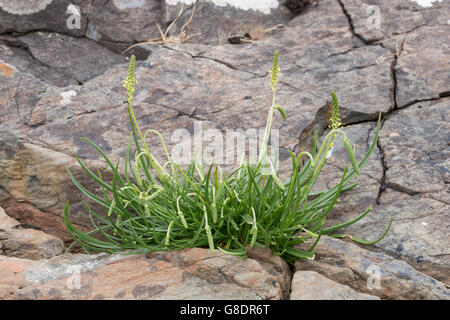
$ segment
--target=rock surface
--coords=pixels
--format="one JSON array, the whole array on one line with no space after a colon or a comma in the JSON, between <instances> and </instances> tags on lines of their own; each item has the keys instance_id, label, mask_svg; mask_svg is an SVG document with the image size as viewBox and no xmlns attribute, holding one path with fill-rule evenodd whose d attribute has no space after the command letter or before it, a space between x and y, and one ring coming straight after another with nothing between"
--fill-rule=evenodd
<instances>
[{"instance_id":1,"label":"rock surface","mask_svg":"<svg viewBox=\"0 0 450 320\"><path fill-rule=\"evenodd\" d=\"M295 265L296 271L303 270L310 270L315 271L343 285L347 285L360 292L378 296L383 299L427 299L450 300L450 292L444 284L416 270L405 262L379 252L372 252L361 248L354 244L337 239L326 237L321 238L314 250L318 252L314 260L298 260Z\"/></svg>"},{"instance_id":2,"label":"rock surface","mask_svg":"<svg viewBox=\"0 0 450 320\"><path fill-rule=\"evenodd\" d=\"M81 36L85 34L87 23L87 15L90 9L90 1L80 0L35 0L31 1L25 0L16 1L6 0L0 0L0 34L9 33L25 33L37 30L44 30L68 34L75 36Z\"/></svg>"},{"instance_id":3,"label":"rock surface","mask_svg":"<svg viewBox=\"0 0 450 320\"><path fill-rule=\"evenodd\" d=\"M292 279L290 300L379 300L380 298L370 295L357 292L348 286L339 284L314 271L297 271L294 275Z\"/></svg>"},{"instance_id":4,"label":"rock surface","mask_svg":"<svg viewBox=\"0 0 450 320\"><path fill-rule=\"evenodd\" d=\"M14 295L16 291L28 285L28 282L24 274L26 267L31 263L35 263L35 261L24 259L12 257L7 257L0 254L0 299L4 300Z\"/></svg>"},{"instance_id":5,"label":"rock surface","mask_svg":"<svg viewBox=\"0 0 450 320\"><path fill-rule=\"evenodd\" d=\"M279 261L274 265L267 261L276 259L267 258L264 265L250 258L245 260L220 253L211 254L209 249L184 249L178 252L167 252L136 256L111 256L103 254L95 256L77 255L63 255L49 260L36 262L0 257L0 272L5 273L7 277L0 277L0 297L14 299L134 299L140 300L151 299L279 299L286 297L282 287L289 287L290 276L285 271L287 267L278 270ZM15 268L14 282L6 280Z\"/></svg>"},{"instance_id":6,"label":"rock surface","mask_svg":"<svg viewBox=\"0 0 450 320\"><path fill-rule=\"evenodd\" d=\"M1 67L3 71L2 74L8 77L19 71L20 72L32 74L34 78L40 79L44 82L57 86L63 86L76 85L79 83L74 79L69 77L57 71L33 58L25 48L22 43L15 41L11 36L1 36L0 45L0 53ZM16 75L12 76L17 79L17 88L22 84L20 78ZM5 41L5 37L11 39L11 41Z\"/></svg>"},{"instance_id":7,"label":"rock surface","mask_svg":"<svg viewBox=\"0 0 450 320\"><path fill-rule=\"evenodd\" d=\"M236 44L241 43L246 43L263 39L277 32L295 16L288 7L281 4L285 1L279 1L278 7L272 9L268 12L263 12L259 10L243 10L240 8L228 5L222 6L215 5L214 2L207 0L201 0L192 5L186 5L181 1L175 5L172 5L173 1L166 1L165 12L167 24L171 22L181 14L175 23L169 30L168 36L178 43L184 39L186 43L198 43L216 45L231 42Z\"/></svg>"},{"instance_id":8,"label":"rock surface","mask_svg":"<svg viewBox=\"0 0 450 320\"><path fill-rule=\"evenodd\" d=\"M421 6L417 2L409 0L392 0L387 5L381 0L369 1L347 0L339 0L344 9L355 34L366 43L379 43L391 49L394 55L398 55L398 60L395 66L395 71L397 82L397 104L399 108L409 105L417 101L434 98L438 98L444 95L448 95L450 80L446 67L448 63L449 50L448 46L450 30L448 19L450 12L450 4L446 1L434 1L430 7Z\"/></svg>"},{"instance_id":9,"label":"rock surface","mask_svg":"<svg viewBox=\"0 0 450 320\"><path fill-rule=\"evenodd\" d=\"M450 129L448 122L450 99L446 98L438 100L418 103L394 113L387 118L380 133L379 146L383 156L384 176L383 187L380 191L378 205L374 192L367 186L363 187L374 203L374 211L354 225L347 228L347 232L360 238L377 239L391 218L395 218L392 227L384 239L375 245L398 258L406 260L420 270L448 284L450 271L449 249L446 243L450 243L450 215L448 175L450 168L447 154ZM354 200L344 206L357 205Z\"/></svg>"},{"instance_id":10,"label":"rock surface","mask_svg":"<svg viewBox=\"0 0 450 320\"><path fill-rule=\"evenodd\" d=\"M290 118L283 122L278 115L273 127L280 130L281 156L282 164L288 157L287 149L295 147L298 135L314 121L317 111L327 104L329 92L334 87L347 109L358 114L358 119L372 119L378 110L386 112L392 108L390 62L377 63L377 58L388 51L379 46L353 49L351 33L345 16L336 1L323 1L316 7L309 7L280 33L273 37L254 44L249 48L230 46L214 47L190 44L180 49L173 46L153 46L149 58L137 66L136 73L141 85L136 96L136 113L143 128L157 128L172 148L170 137L175 128L185 128L192 132L194 122L202 120L204 128L215 128L224 132L228 129L264 128L270 89L264 75L271 63L271 55L276 48L282 48L281 56L284 62L284 85L280 85L279 103L285 108ZM18 172L5 174L0 184L16 201L27 203L44 212L60 215L66 200L71 200L74 222L82 224L90 222L76 211L81 205L78 195L71 186L64 169L68 163L71 143L81 157L98 161L99 155L78 138L87 136L105 150L112 160L124 155L129 130L126 109L126 93L121 86L121 80L126 77L127 65L113 66L103 74L81 85L60 88L47 84L20 69L7 65L8 75L1 78L3 94L1 132L2 141L13 141L15 151L8 150L4 158L8 167L15 167ZM49 190L44 199L34 196L30 190ZM9 213L23 223L33 224L20 219L12 213L14 206L1 203ZM52 171L35 178L32 169L46 172L50 167ZM321 32L327 24L336 26L325 33ZM44 224L39 226L45 231L56 227ZM316 84L303 91L303 83ZM25 190L30 180L37 186ZM154 150L161 155L163 150L157 144ZM249 61L248 65L235 64L239 61ZM62 165L45 165L56 161ZM199 55L205 48L208 54ZM365 96L365 101L359 99L360 94ZM61 236L62 228L54 235Z\"/></svg>"},{"instance_id":11,"label":"rock surface","mask_svg":"<svg viewBox=\"0 0 450 320\"><path fill-rule=\"evenodd\" d=\"M142 1L138 0L130 1L119 0L109 1L102 0L93 2L87 15L88 22L85 36L107 47L120 53L134 43L153 39L160 36L156 23L162 24L162 16L164 1L156 0L152 0Z\"/></svg>"},{"instance_id":12,"label":"rock surface","mask_svg":"<svg viewBox=\"0 0 450 320\"><path fill-rule=\"evenodd\" d=\"M364 167L361 171L361 175L351 181L359 183L351 191L342 193L340 197L340 201L328 217L330 223L343 222L355 218L361 213L376 202L383 176L383 168L381 160L381 154L378 148L375 148L371 157ZM335 140L334 146L321 175L320 175L314 188L317 191L329 189L340 182L345 166L350 170L351 166L343 142L343 137L339 134ZM357 124L345 127L342 129L349 139L351 144L357 146L355 154L358 161L367 153L373 141L376 128L376 122L366 122L368 123ZM387 224L379 222L381 228ZM306 150L311 149L307 146Z\"/></svg>"},{"instance_id":13,"label":"rock surface","mask_svg":"<svg viewBox=\"0 0 450 320\"><path fill-rule=\"evenodd\" d=\"M0 40L3 40L11 45L20 46L26 49L30 56L41 65L47 66L56 72L62 75L69 80L74 80L76 84L83 83L103 73L113 65L117 64L126 63L125 57L119 55L109 50L89 39L83 38L76 38L62 34L43 32L35 32L20 37L0 36ZM54 81L51 84L58 86L66 86L71 83ZM43 78L39 73L35 73L35 76L45 81L45 75Z\"/></svg>"},{"instance_id":14,"label":"rock surface","mask_svg":"<svg viewBox=\"0 0 450 320\"><path fill-rule=\"evenodd\" d=\"M18 220L21 224L28 225L58 237L65 241L70 239L65 229L64 222L61 215L64 204L68 200L76 206L81 205L80 196L62 173L67 168L79 173L79 167L75 160L66 154L42 147L35 143L21 143L17 137L8 133L0 133L0 153L2 157L0 163L0 179L2 188L6 194L2 198L1 202L8 215ZM96 164L99 169L104 166ZM64 191L65 188L72 189ZM97 166L92 163L92 167ZM80 221L88 221L81 219Z\"/></svg>"},{"instance_id":15,"label":"rock surface","mask_svg":"<svg viewBox=\"0 0 450 320\"><path fill-rule=\"evenodd\" d=\"M0 254L3 255L34 260L51 258L60 254L63 253L64 246L62 241L54 236L49 235L41 231L32 229L22 228L16 220L8 216L2 208L0 208Z\"/></svg>"},{"instance_id":16,"label":"rock surface","mask_svg":"<svg viewBox=\"0 0 450 320\"><path fill-rule=\"evenodd\" d=\"M365 42L373 42L379 40L384 40L397 35L405 35L423 26L431 26L448 25L448 16L450 8L446 1L433 1L432 6L426 7L419 5L418 1L406 0L392 0L387 4L382 0L361 1L357 0L339 0L345 9L353 26L355 33L361 37Z\"/></svg>"},{"instance_id":17,"label":"rock surface","mask_svg":"<svg viewBox=\"0 0 450 320\"><path fill-rule=\"evenodd\" d=\"M201 121L204 129L221 131L243 129L246 137L253 140L258 134L245 129L264 127L271 94L266 76L274 51L279 49L282 73L277 102L287 110L287 121L276 115L273 128L280 130L280 173L285 176L290 170L288 149L309 150L314 130L320 137L326 134L330 112L329 91L335 89L341 103L344 128L352 143L357 143L357 159L364 154L373 138L378 112L384 114L377 148L358 180L358 186L342 195L341 201L330 215L330 223L350 220L371 205L373 209L364 219L342 231L371 241L381 235L392 216L395 222L383 240L367 249L380 251L394 258L397 267L428 287L415 290L416 280L401 282L392 293L381 291L376 296L390 299L443 297L431 289L431 277L450 285L449 235L450 221L448 122L450 79L447 71L450 60L448 18L450 7L448 1L437 1L425 8L410 0L373 1L365 0L320 0L304 8L305 1L284 1L291 10L302 9L293 16L280 7L267 18L261 13L224 7L212 7L211 3L199 2L197 16L186 29L188 35L202 32L203 36L191 37L186 44L174 41L137 47L127 53L137 53L139 60L136 71L139 82L135 110L143 129L158 129L166 139L170 151L178 141L170 140L174 130L184 128L191 134L197 121ZM80 29L68 29L67 22L75 14L68 9L69 1L35 0L31 1L0 0L0 206L26 230L35 228L69 242L62 218L63 205L70 200L70 219L80 229L87 230L90 224L81 202L81 196L68 178L67 166L84 185L92 185L72 156L71 145L92 170L108 174L98 153L78 138L88 137L100 146L113 161L123 157L130 130L126 110L126 94L120 83L127 73L126 59L118 54L134 43L158 37L157 22L165 29L179 7L159 1L70 1L80 8ZM339 138L316 189L334 186L348 161ZM227 27L236 20L242 20L235 37L240 44L210 45L219 43L218 30L233 34ZM368 27L374 8L367 11L370 5L380 7L381 25L379 29ZM285 26L254 37L249 27L257 24L267 28L280 23ZM187 10L171 31L170 36L175 37L189 17L191 8ZM152 140L153 151L162 159L163 154L161 146ZM289 287L274 274L284 293ZM217 19L210 12L229 12ZM334 276L315 270L335 281ZM0 278L0 286L11 281ZM262 298L272 295L267 288ZM46 290L42 297L52 296ZM23 261L11 257L9 261Z\"/></svg>"},{"instance_id":18,"label":"rock surface","mask_svg":"<svg viewBox=\"0 0 450 320\"><path fill-rule=\"evenodd\" d=\"M444 26L424 26L406 35L403 39L402 49L395 67L396 76L398 84L397 89L397 103L398 107L402 107L407 106L415 102L431 99L437 99L441 97L449 95L450 75L444 70L448 64L448 59L450 52L449 46L445 44L450 42L450 25ZM447 3L447 17L450 13L450 9ZM440 39L438 42L434 39Z\"/></svg>"}]
</instances>

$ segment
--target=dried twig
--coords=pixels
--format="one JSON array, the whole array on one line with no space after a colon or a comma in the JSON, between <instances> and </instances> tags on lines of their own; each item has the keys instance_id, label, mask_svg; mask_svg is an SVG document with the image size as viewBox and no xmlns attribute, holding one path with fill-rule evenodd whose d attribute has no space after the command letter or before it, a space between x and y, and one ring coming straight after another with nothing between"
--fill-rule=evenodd
<instances>
[{"instance_id":1,"label":"dried twig","mask_svg":"<svg viewBox=\"0 0 450 320\"><path fill-rule=\"evenodd\" d=\"M196 34L186 36L185 29L191 22L194 16L196 3L194 3L192 7L192 12L188 20L181 28L180 32L177 36L171 37L167 35L174 24L179 20L184 13L184 4L182 4L179 12L177 16L170 24L164 32L163 32L161 27L159 23L156 23L156 25L160 34L160 37L155 38L147 40L143 42L137 43L132 45L123 51L122 54L123 54L135 47L148 44L160 44L162 45L168 43L184 43L190 38Z\"/></svg>"}]
</instances>

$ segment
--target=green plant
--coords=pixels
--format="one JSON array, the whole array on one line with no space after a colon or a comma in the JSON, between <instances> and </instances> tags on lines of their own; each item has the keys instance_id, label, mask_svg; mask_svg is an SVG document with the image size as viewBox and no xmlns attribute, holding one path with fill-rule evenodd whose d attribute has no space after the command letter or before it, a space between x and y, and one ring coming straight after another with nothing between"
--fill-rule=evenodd
<instances>
[{"instance_id":1,"label":"green plant","mask_svg":"<svg viewBox=\"0 0 450 320\"><path fill-rule=\"evenodd\" d=\"M119 161L115 165L95 143L85 138L104 158L113 176L111 183L106 182L99 173L92 172L74 151L74 156L86 173L102 187L104 195L100 197L85 189L67 169L69 175L75 185L90 199L105 209L106 215L99 214L86 204L94 230L84 233L76 229L68 219L68 202L64 214L66 228L74 240L74 244L79 244L88 253L95 251L129 254L207 246L213 251L217 249L229 254L244 257L248 246L270 247L274 253L291 263L300 258L314 259L313 249L322 235L342 237L347 235L331 235L334 231L354 223L364 217L371 209L367 209L356 219L330 227L325 227L326 217L336 204L341 193L355 186L351 181L367 162L376 145L380 126L379 119L374 140L367 153L360 162L356 161L354 151L345 133L340 129L339 106L336 96L332 91L333 111L330 130L319 147L315 136L312 152L290 153L292 164L292 172L289 179L284 183L280 180L268 155L267 146L275 110L286 116L285 111L275 101L280 70L278 66L278 52L275 52L270 76L273 95L272 104L269 110L264 139L256 166L244 161L232 173L224 174L219 166L210 165L206 171L201 162L193 161L185 170L172 161L160 133L152 129L142 134L133 110L133 98L135 81L134 74L135 58L131 58L128 76L124 83L128 91L128 112L132 130L127 148L123 176L119 172ZM338 133L342 135L352 169L345 168L340 182L329 190L313 193L312 189L327 160L327 155ZM165 150L167 161L164 165L160 164L147 144L146 139L151 132L158 136ZM315 239L309 250L298 250L294 245L306 242ZM374 243L384 238L387 231L377 240L369 242L351 237L355 241L367 244ZM131 146L134 142L136 150L133 161L131 157ZM265 163L272 171L267 175Z\"/></svg>"}]
</instances>

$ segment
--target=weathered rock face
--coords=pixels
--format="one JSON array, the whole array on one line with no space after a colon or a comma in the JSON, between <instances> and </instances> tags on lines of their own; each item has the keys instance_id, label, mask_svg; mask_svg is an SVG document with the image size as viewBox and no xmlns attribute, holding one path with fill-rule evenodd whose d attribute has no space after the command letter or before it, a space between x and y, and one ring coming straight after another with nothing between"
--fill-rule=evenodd
<instances>
[{"instance_id":1,"label":"weathered rock face","mask_svg":"<svg viewBox=\"0 0 450 320\"><path fill-rule=\"evenodd\" d=\"M16 1L6 0L0 0L0 34L7 33L24 33L36 30L45 30L68 34L75 36L81 36L85 34L87 21L87 16L90 6L90 1L80 0L35 0L31 1L25 0Z\"/></svg>"},{"instance_id":2,"label":"weathered rock face","mask_svg":"<svg viewBox=\"0 0 450 320\"><path fill-rule=\"evenodd\" d=\"M0 254L3 255L29 259L42 259L51 258L63 252L64 246L61 240L55 237L38 230L22 228L16 220L8 216L1 207L0 210Z\"/></svg>"},{"instance_id":3,"label":"weathered rock face","mask_svg":"<svg viewBox=\"0 0 450 320\"><path fill-rule=\"evenodd\" d=\"M86 38L76 38L62 34L43 32L37 32L18 37L0 36L0 40L3 40L12 45L20 46L26 48L31 57L40 63L51 68L55 72L62 75L68 80L73 80L76 84L85 82L103 73L113 65L127 62L125 57L121 56ZM51 84L58 86L66 86L73 83L66 81L61 83L53 80ZM44 80L47 78L35 72L35 76Z\"/></svg>"},{"instance_id":4,"label":"weathered rock face","mask_svg":"<svg viewBox=\"0 0 450 320\"><path fill-rule=\"evenodd\" d=\"M156 0L149 0L145 1L139 0L128 1L122 0L116 0L112 1L97 1L93 2L87 15L89 21L86 32L86 37L98 42L107 47L120 53L135 42L140 42L156 38L160 35L156 23L162 24L162 16L164 1Z\"/></svg>"},{"instance_id":5,"label":"weathered rock face","mask_svg":"<svg viewBox=\"0 0 450 320\"><path fill-rule=\"evenodd\" d=\"M444 26L426 26L419 28L413 32L407 34L403 39L403 49L399 56L395 70L398 83L397 90L397 103L398 107L403 107L411 104L415 102L430 99L435 99L449 95L450 75L444 70L448 64L448 59L450 50L446 44L450 41L450 25ZM447 10L443 10L447 16L450 14L450 9L447 3Z\"/></svg>"},{"instance_id":6,"label":"weathered rock face","mask_svg":"<svg viewBox=\"0 0 450 320\"><path fill-rule=\"evenodd\" d=\"M13 296L16 291L26 286L28 282L24 275L25 269L30 263L34 263L35 261L0 255L0 297L2 300L7 298Z\"/></svg>"},{"instance_id":7,"label":"weathered rock face","mask_svg":"<svg viewBox=\"0 0 450 320\"><path fill-rule=\"evenodd\" d=\"M8 122L20 123L22 115L29 112L30 108L41 98L46 86L43 82L37 79L32 75L20 71L21 65L17 67L15 65L9 64L14 61L9 60L0 62L0 70L1 74L0 81L1 86L0 91L1 95L0 102L1 113L0 114L0 126L4 126Z\"/></svg>"},{"instance_id":8,"label":"weathered rock face","mask_svg":"<svg viewBox=\"0 0 450 320\"><path fill-rule=\"evenodd\" d=\"M79 196L77 192L62 173L67 168L75 171L79 177L79 166L73 158L63 153L57 152L40 146L35 143L22 143L14 136L8 133L1 133L0 152L2 156L0 163L0 179L4 191L8 193L1 200L2 205L10 216L22 223L59 237L65 241L69 240L61 215L66 201L68 200L76 206L82 207ZM102 168L104 165L92 163L92 167ZM88 219L81 219L86 223Z\"/></svg>"},{"instance_id":9,"label":"weathered rock face","mask_svg":"<svg viewBox=\"0 0 450 320\"><path fill-rule=\"evenodd\" d=\"M346 18L337 2L333 1L321 1L317 7L308 7L303 13L291 21L284 30L271 38L244 46L229 45L210 47L195 45L180 45L170 44L166 46L179 50L186 51L196 58L211 59L223 63L231 68L250 73L254 78L264 78L271 63L273 52L279 50L282 63L282 83L278 99L287 109L289 117L302 117L294 120L297 124L305 121L310 122L319 108L326 105L331 88L335 90L345 108L366 115L359 120L376 118L377 112L388 112L393 106L393 81L391 76L392 56L388 50L380 46L369 46L355 49L352 35ZM298 106L288 102L286 97L302 104L302 111L300 115ZM295 130L300 132L305 128L298 125ZM310 111L306 106L316 106ZM220 117L221 113L214 116ZM366 97L362 101L361 96Z\"/></svg>"},{"instance_id":10,"label":"weathered rock face","mask_svg":"<svg viewBox=\"0 0 450 320\"><path fill-rule=\"evenodd\" d=\"M383 265L395 270L384 276L396 283L404 270L409 280L388 285L395 291L365 291L329 272L330 264L323 260L315 271L354 290L390 299L409 298L443 298L442 285L410 267L449 284L449 193L448 120L450 81L447 70L450 61L448 31L449 1L436 1L428 8L420 7L415 1L403 0L390 1L320 0L315 5L303 6L306 1L286 1L290 9L301 8L301 13L294 18L280 6L271 10L269 16L262 12L217 6L205 1L198 2L195 16L185 30L191 43L180 43L178 35L192 12L190 5L168 35L173 38L163 45L145 45L134 49L139 58L136 73L139 84L135 101L135 112L143 129L157 129L162 133L170 151L179 141L170 139L176 128L192 133L196 122L202 121L203 130L256 129L264 127L272 95L266 76L275 50L279 50L282 72L277 101L287 112L287 121L277 115L273 125L280 133L280 173L284 176L291 170L288 149L309 150L314 130L320 137L326 134L330 114L329 91L335 89L342 107L343 128L356 148L358 160L365 153L372 140L379 111L384 114L378 146L358 180L358 186L342 195L340 202L330 216L330 223L349 220L371 205L374 209L364 219L342 231L370 241L380 237L392 216L395 220L386 237L370 249L382 251L409 264L383 256ZM69 168L80 182L97 192L71 155L71 144L92 170L106 174L105 164L97 153L79 138L86 137L98 144L114 161L124 156L130 129L126 110L127 98L121 83L127 72L126 60L118 54L133 43L159 37L156 21L165 29L180 7L173 1L70 1L80 7L80 29L69 29L66 22L77 23L67 1L0 1L0 203L8 215L23 225L11 229L35 228L69 242L62 218L63 205L70 200L70 220L84 231L90 225L80 197L64 169ZM338 182L347 159L339 136L316 189L328 188ZM280 283L276 291L289 292L289 285L279 277L287 272L280 264L263 260L264 254L257 254L260 267ZM314 279L350 298L354 293L314 274L299 274L296 283ZM381 28L368 27L368 5L378 5L381 10ZM131 288L121 298L161 297L165 294L145 287L134 297ZM74 293L51 291L44 282L40 298L58 296L67 297ZM243 290L234 285L219 288L219 297ZM285 26L263 34L254 31L249 26L260 26L265 30L280 23ZM227 39L229 33L244 44L213 45ZM272 297L272 286L261 287L259 297ZM162 159L162 147L152 139L153 151ZM102 293L86 290L79 297L89 298ZM133 257L126 261L137 261L145 266L148 259ZM101 265L112 273L117 271L109 262ZM25 265L27 261L8 258L10 263ZM306 294L297 287L295 296L300 299ZM23 297L33 297L32 291L23 290ZM365 251L357 254L377 260ZM253 140L258 133L244 132ZM0 278L0 287L11 281ZM10 276L21 286L22 278ZM96 283L95 275L89 273L90 281ZM193 293L201 297L201 289Z\"/></svg>"},{"instance_id":11,"label":"weathered rock face","mask_svg":"<svg viewBox=\"0 0 450 320\"><path fill-rule=\"evenodd\" d=\"M5 11L9 13L16 14L22 14L26 15L41 11L47 7L53 0L37 0L25 1L21 0L15 1L8 0L4 0L0 2L0 7Z\"/></svg>"},{"instance_id":12,"label":"weathered rock face","mask_svg":"<svg viewBox=\"0 0 450 320\"><path fill-rule=\"evenodd\" d=\"M419 5L418 1L406 0L393 0L387 3L382 0L361 1L355 0L339 0L342 4L352 22L355 33L368 42L373 42L379 40L384 40L397 35L404 35L422 26L441 25L447 25L448 14L450 9L446 1L433 1L432 6L426 7Z\"/></svg>"},{"instance_id":13,"label":"weathered rock face","mask_svg":"<svg viewBox=\"0 0 450 320\"><path fill-rule=\"evenodd\" d=\"M171 22L181 15L170 29L168 35L172 41L180 42L210 44L212 45L223 44L230 42L237 43L243 43L260 40L269 36L277 32L295 16L288 7L282 4L283 1L273 1L278 7L264 10L245 10L231 5L219 6L212 1L206 0L201 0L192 5L187 5L182 1L166 1L165 12L167 24ZM245 1L240 3L245 5ZM298 5L296 9L300 9Z\"/></svg>"},{"instance_id":14,"label":"weathered rock face","mask_svg":"<svg viewBox=\"0 0 450 320\"><path fill-rule=\"evenodd\" d=\"M449 284L450 264L448 246L442 244L450 242L450 217L448 177L449 165L447 154L450 129L448 123L450 99L442 99L437 101L421 102L393 114L385 121L380 134L379 146L382 152L385 175L383 187L379 195L379 204L374 206L374 211L356 224L347 228L347 232L361 238L374 239L381 235L390 218L395 218L392 227L384 239L375 245L380 248L399 258L405 259L419 269ZM363 186L368 195L372 195L372 201L376 199L370 188ZM357 201L351 201L344 206L356 205Z\"/></svg>"},{"instance_id":15,"label":"weathered rock face","mask_svg":"<svg viewBox=\"0 0 450 320\"><path fill-rule=\"evenodd\" d=\"M15 78L16 82L16 87L18 88L23 84L22 80L27 73L30 73L33 77L33 79L41 79L42 83L41 86L47 83L57 86L63 86L76 85L79 83L74 79L69 77L34 59L27 50L25 50L21 43L14 41L15 38L8 36L1 36L0 45L0 55L2 74L7 78ZM5 41L5 37L11 39L11 42ZM21 72L25 73L20 77L17 75ZM14 93L14 90L13 93L19 95L19 92Z\"/></svg>"},{"instance_id":16,"label":"weathered rock face","mask_svg":"<svg viewBox=\"0 0 450 320\"><path fill-rule=\"evenodd\" d=\"M278 256L274 256L269 248L261 248L256 246L251 248L247 246L247 254L248 258L255 260L270 274L275 277L280 285L282 292L282 297L286 299L289 295L289 292L291 288L291 271L287 263L282 259Z\"/></svg>"},{"instance_id":17,"label":"weathered rock face","mask_svg":"<svg viewBox=\"0 0 450 320\"><path fill-rule=\"evenodd\" d=\"M337 283L314 271L297 271L293 276L290 300L379 300L379 297L358 292L348 286Z\"/></svg>"},{"instance_id":18,"label":"weathered rock face","mask_svg":"<svg viewBox=\"0 0 450 320\"><path fill-rule=\"evenodd\" d=\"M25 33L41 30L86 37L100 43L104 46L117 52L121 52L133 44L148 41L161 41L161 32L168 37L162 42L189 42L211 44L225 43L229 41L256 41L268 36L277 32L295 16L292 12L300 12L310 1L286 1L272 1L272 6L266 8L263 3L262 7L240 6L231 6L206 0L196 2L195 9L192 14L192 1L135 0L91 1L84 0L68 1L37 0L33 1L18 1L2 0L0 4L0 34L7 33ZM144 57L150 53L137 47L129 52ZM176 22L168 30L169 25L179 16ZM157 28L158 23L162 32Z\"/></svg>"},{"instance_id":19,"label":"weathered rock face","mask_svg":"<svg viewBox=\"0 0 450 320\"><path fill-rule=\"evenodd\" d=\"M448 94L450 79L445 67L448 63L449 50L447 45L450 33L448 18L450 11L450 4L445 1L434 1L429 7L421 6L418 1L404 0L397 0L391 1L387 4L381 0L371 1L339 0L349 18L354 30L355 34L367 43L382 43L385 47L389 47L394 55L398 55L398 60L395 66L395 71L397 82L397 104L400 108L421 100L440 97Z\"/></svg>"},{"instance_id":20,"label":"weathered rock face","mask_svg":"<svg viewBox=\"0 0 450 320\"><path fill-rule=\"evenodd\" d=\"M409 108L400 111L387 120L384 124L382 133L380 137L380 145L384 153L384 160L386 167L386 184L391 187L410 194L419 193L425 196L446 202L445 194L449 193L448 184L450 178L448 152L448 138L450 131L450 111L448 107L450 103L450 99L446 98L439 101L417 103ZM413 175L403 175L405 170L415 173Z\"/></svg>"},{"instance_id":21,"label":"weathered rock face","mask_svg":"<svg viewBox=\"0 0 450 320\"><path fill-rule=\"evenodd\" d=\"M444 284L416 270L405 262L382 253L367 251L354 244L345 242L341 240L327 237L323 237L316 246L317 254L315 260L301 260L296 262L296 270L310 270L318 272L333 280L342 284L347 285L360 292L378 296L384 299L450 299L450 292Z\"/></svg>"},{"instance_id":22,"label":"weathered rock face","mask_svg":"<svg viewBox=\"0 0 450 320\"><path fill-rule=\"evenodd\" d=\"M92 256L80 255L64 255L45 261L36 262L0 257L0 270L8 277L0 277L0 297L14 299L165 299L283 299L287 292L283 292L283 288L289 288L290 277L285 266L279 268L279 264L286 264L274 258L266 257L264 264L250 258L245 260L220 253L211 254L209 249L189 249L176 252L155 253L131 257L102 255ZM12 282L7 280L13 269L17 270ZM270 261L277 261L274 265Z\"/></svg>"},{"instance_id":23,"label":"weathered rock face","mask_svg":"<svg viewBox=\"0 0 450 320\"><path fill-rule=\"evenodd\" d=\"M392 108L390 62L377 63L377 58L388 52L383 47L376 46L352 50L352 37L346 18L335 1L324 1L317 7L310 7L273 38L254 43L249 49L232 46L214 47L192 44L181 47L151 47L152 54L146 61L138 64L136 71L140 85L136 98L136 113L143 129L156 128L163 134L170 149L174 144L170 138L175 128L185 128L192 132L195 121L203 121L203 128L220 129L223 133L228 129L264 128L271 92L264 74L270 66L273 50L280 47L284 70L278 102L287 110L289 118L283 122L278 115L273 127L280 130L282 167L288 157L287 150L297 144L297 136L313 122L318 110L326 105L330 89L335 88L349 112L357 115L357 120L374 118L377 111L387 111ZM15 166L19 172L6 174L0 184L16 201L28 203L42 211L60 215L66 200L71 200L75 222L81 225L89 221L76 211L82 206L74 191L63 168L69 164L70 144L74 145L80 156L96 161L100 156L78 137L92 138L114 161L124 154L129 128L126 110L126 92L121 86L121 80L126 77L127 65L119 65L80 86L54 87L13 66L7 76L1 78L3 94L1 130L13 136L16 146L4 158L8 167ZM12 213L14 205L4 205L8 213L23 223L33 224ZM30 190L49 190L43 199L32 194ZM33 179L32 167L36 170L52 171ZM82 76L82 71L69 66L73 76ZM162 155L161 147L155 144L155 153ZM326 25L336 25L333 29L323 32ZM37 187L25 189L31 180ZM46 231L56 228L40 225ZM366 95L365 101L355 97ZM235 156L235 164L240 160L240 156ZM62 229L55 234L61 237ZM58 58L52 64L58 66ZM55 160L62 165L54 165ZM71 170L77 166L70 164ZM307 90L302 89L308 83Z\"/></svg>"}]
</instances>

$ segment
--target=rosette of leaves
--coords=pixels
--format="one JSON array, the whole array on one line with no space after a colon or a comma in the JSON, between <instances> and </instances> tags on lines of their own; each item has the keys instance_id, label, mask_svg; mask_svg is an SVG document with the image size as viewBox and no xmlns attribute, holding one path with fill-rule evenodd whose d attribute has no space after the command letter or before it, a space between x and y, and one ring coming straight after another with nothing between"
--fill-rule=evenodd
<instances>
[{"instance_id":1,"label":"rosette of leaves","mask_svg":"<svg viewBox=\"0 0 450 320\"><path fill-rule=\"evenodd\" d=\"M335 206L341 193L352 188L357 184L353 181L367 162L376 146L380 127L379 118L374 139L365 156L358 161L348 138L340 128L339 105L336 96L332 91L333 111L330 130L319 146L315 137L311 152L304 151L298 154L291 153L292 171L287 181L281 181L269 156L267 146L275 110L286 118L286 111L275 103L279 73L278 52L275 51L272 68L269 73L273 95L268 115L265 133L257 164L250 164L244 159L232 172L224 173L220 166L211 165L205 168L201 161L194 160L186 169L172 161L160 133L154 130L141 131L133 110L133 98L136 81L134 77L135 57L131 58L128 76L124 83L128 93L128 112L132 130L126 152L123 172L119 172L119 162L113 163L95 143L88 139L84 139L96 149L105 160L112 174L112 181L107 181L98 173L92 172L74 151L74 156L89 177L103 189L103 196L96 195L87 189L67 170L72 181L86 197L104 209L102 213L85 204L94 228L89 232L83 232L74 227L68 217L69 203L65 206L64 217L67 230L74 240L72 245L79 244L87 253L98 252L137 254L153 251L174 250L195 247L209 247L212 252L216 249L235 256L246 257L247 248L252 246L267 247L290 263L301 258L313 259L315 246L322 235L341 237L348 236L334 232L356 222L370 212L370 207L353 220L329 227L325 226L327 216ZM342 135L351 166L344 169L340 182L328 190L313 193L313 187L327 160L327 156L338 134ZM167 158L165 163L161 164L152 152L147 140L150 134L156 135L162 144ZM293 246L307 242L312 244L308 250L299 250ZM382 239L390 227L378 240L370 242L351 237L355 241L366 244L372 244Z\"/></svg>"}]
</instances>

